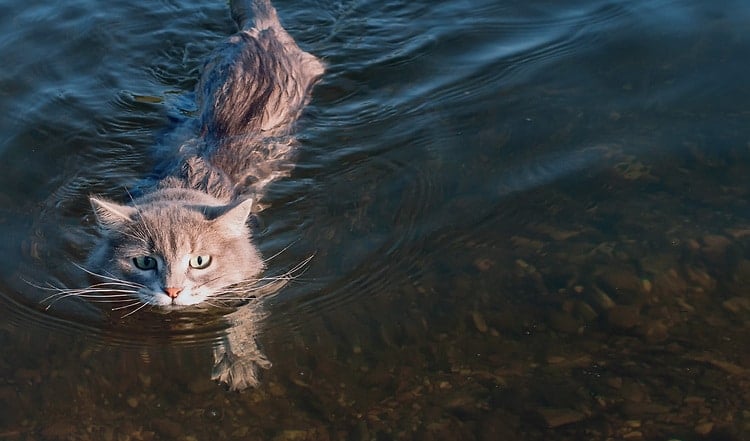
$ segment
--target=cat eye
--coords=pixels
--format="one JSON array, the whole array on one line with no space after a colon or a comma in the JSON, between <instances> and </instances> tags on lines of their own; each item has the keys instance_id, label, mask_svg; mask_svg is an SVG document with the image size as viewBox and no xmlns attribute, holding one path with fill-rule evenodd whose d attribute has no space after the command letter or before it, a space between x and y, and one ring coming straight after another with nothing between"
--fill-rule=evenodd
<instances>
[{"instance_id":1,"label":"cat eye","mask_svg":"<svg viewBox=\"0 0 750 441\"><path fill-rule=\"evenodd\" d=\"M191 268L198 269L204 269L210 265L211 261L211 256L207 255L199 255L191 258L189 263Z\"/></svg>"},{"instance_id":2,"label":"cat eye","mask_svg":"<svg viewBox=\"0 0 750 441\"><path fill-rule=\"evenodd\" d=\"M136 267L142 270L151 270L156 269L157 265L156 259L150 256L140 256L133 258L133 262Z\"/></svg>"}]
</instances>

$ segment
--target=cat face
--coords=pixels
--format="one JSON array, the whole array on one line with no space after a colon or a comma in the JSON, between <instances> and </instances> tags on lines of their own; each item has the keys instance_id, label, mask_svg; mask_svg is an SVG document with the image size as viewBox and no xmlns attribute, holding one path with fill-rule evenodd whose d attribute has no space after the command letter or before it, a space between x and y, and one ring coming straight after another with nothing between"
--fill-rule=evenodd
<instances>
[{"instance_id":1,"label":"cat face","mask_svg":"<svg viewBox=\"0 0 750 441\"><path fill-rule=\"evenodd\" d=\"M233 300L240 296L231 287L244 282L252 282L263 270L263 262L250 240L250 231L246 224L252 205L251 200L229 205L206 205L204 200L197 201L186 198L153 198L133 205L120 205L95 198L91 198L102 233L101 241L94 249L88 261L88 269L106 283L122 292L121 298L135 297L142 303L167 307L193 305L230 293Z\"/></svg>"}]
</instances>

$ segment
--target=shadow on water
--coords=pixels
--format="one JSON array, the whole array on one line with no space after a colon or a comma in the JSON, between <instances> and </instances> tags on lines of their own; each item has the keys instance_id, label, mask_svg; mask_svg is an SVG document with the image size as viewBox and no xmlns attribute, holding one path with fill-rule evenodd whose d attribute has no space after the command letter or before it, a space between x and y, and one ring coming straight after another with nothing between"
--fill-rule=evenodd
<instances>
[{"instance_id":1,"label":"shadow on water","mask_svg":"<svg viewBox=\"0 0 750 441\"><path fill-rule=\"evenodd\" d=\"M747 68L749 8L741 1L576 2L451 0L439 2L275 1L283 21L305 49L325 58L329 68L298 128L302 147L293 176L273 185L258 218L258 232L264 257L275 256L271 271L281 271L314 254L306 272L268 301L260 342L273 365L257 389L232 394L210 380L211 349L225 332L224 311L143 312L121 320L95 314L82 302L45 310L46 285L79 286L81 262L94 232L87 199L92 193L120 199L137 190L185 133L173 129L192 118L191 92L207 52L234 30L224 2L109 2L106 9L81 0L54 5L12 1L0 5L0 58L7 61L0 79L0 158L0 293L0 439L181 439L423 439L597 439L745 440L750 427L748 375L749 257L747 86L740 78Z\"/></svg>"}]
</instances>

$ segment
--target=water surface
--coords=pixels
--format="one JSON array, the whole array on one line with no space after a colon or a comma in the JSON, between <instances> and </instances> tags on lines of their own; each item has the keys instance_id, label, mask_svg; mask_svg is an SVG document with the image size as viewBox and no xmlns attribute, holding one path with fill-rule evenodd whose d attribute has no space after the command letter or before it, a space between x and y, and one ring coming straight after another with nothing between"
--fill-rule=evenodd
<instances>
[{"instance_id":1,"label":"water surface","mask_svg":"<svg viewBox=\"0 0 750 441\"><path fill-rule=\"evenodd\" d=\"M93 232L88 197L91 193L121 200L154 169L162 146L176 138L172 129L193 116L191 93L207 53L234 30L225 2L170 1L50 2L9 0L0 5L0 162L0 302L0 410L0 439L182 440L227 439L464 439L469 440L746 439L750 434L748 373L750 251L748 68L750 8L745 2L653 1L275 1L282 20L303 48L325 59L329 68L299 126L301 150L293 176L273 184L259 218L259 242L266 257L281 251L270 271L281 271L314 254L306 273L269 300L260 342L273 364L258 389L233 394L210 381L211 347L222 334L221 314L183 313L101 322L82 306L44 310L44 283L69 284Z\"/></svg>"}]
</instances>

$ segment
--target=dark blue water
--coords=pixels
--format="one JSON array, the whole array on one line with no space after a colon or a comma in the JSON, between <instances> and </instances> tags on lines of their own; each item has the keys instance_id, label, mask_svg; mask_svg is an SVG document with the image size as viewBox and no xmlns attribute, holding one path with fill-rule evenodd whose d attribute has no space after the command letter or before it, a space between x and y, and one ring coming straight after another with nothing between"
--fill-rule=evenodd
<instances>
[{"instance_id":1,"label":"dark blue water","mask_svg":"<svg viewBox=\"0 0 750 441\"><path fill-rule=\"evenodd\" d=\"M359 1L275 1L283 22L304 49L324 59L329 67L299 125L300 153L293 176L273 184L259 218L260 244L266 257L280 252L270 271L282 271L314 253L306 273L269 300L259 340L272 364L258 389L232 394L210 380L211 347L223 334L221 313L185 313L108 322L96 321L83 304L44 310L45 284L70 285L93 232L88 195L120 198L152 171L159 158L153 146L177 137L175 123L192 119L191 93L207 53L234 30L225 2L7 1L0 6L0 304L0 439L39 440L392 439L655 440L740 440L750 438L748 330L750 267L750 124L748 73L750 4L740 1Z\"/></svg>"}]
</instances>

